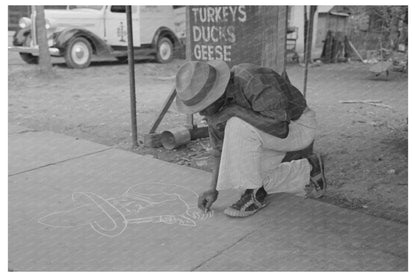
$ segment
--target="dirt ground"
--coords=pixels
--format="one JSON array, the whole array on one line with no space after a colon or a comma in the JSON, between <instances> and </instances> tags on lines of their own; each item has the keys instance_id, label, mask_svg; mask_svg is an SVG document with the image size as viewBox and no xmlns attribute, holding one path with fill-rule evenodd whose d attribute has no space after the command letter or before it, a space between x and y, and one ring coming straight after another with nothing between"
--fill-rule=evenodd
<instances>
[{"instance_id":1,"label":"dirt ground","mask_svg":"<svg viewBox=\"0 0 416 277\"><path fill-rule=\"evenodd\" d=\"M330 185L326 197L317 201L322 201L404 223L408 220L408 73L392 72L387 80L382 76L375 76L369 70L369 65L354 62L342 64L329 64L311 67L309 72L306 98L310 107L316 111L320 130L315 142L315 151L322 153L325 159L326 173ZM162 148L147 148L142 145L143 134L147 133L174 83L174 75L184 60L175 60L169 64L158 64L150 60L137 60L135 67L137 98L137 116L140 146L132 150L128 65L110 59L94 61L89 68L82 70L67 69L62 59L53 59L55 76L49 79L39 74L37 65L26 65L16 53L9 52L8 79L8 122L40 130L48 130L155 157L166 161L210 171L208 155L209 143L207 139L196 140L176 150L166 150ZM157 130L161 131L185 125L185 116L178 113L173 105ZM288 65L289 79L302 90L304 68L298 65ZM344 100L381 100L380 106L358 103L350 104L340 103ZM201 117L195 116L195 123L201 126Z\"/></svg>"}]
</instances>

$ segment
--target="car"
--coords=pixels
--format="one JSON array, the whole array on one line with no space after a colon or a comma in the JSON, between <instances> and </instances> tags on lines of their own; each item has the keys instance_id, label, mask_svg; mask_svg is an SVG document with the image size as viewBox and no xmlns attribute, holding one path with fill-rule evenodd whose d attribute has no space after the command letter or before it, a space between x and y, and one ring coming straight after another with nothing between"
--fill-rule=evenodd
<instances>
[{"instance_id":1,"label":"car","mask_svg":"<svg viewBox=\"0 0 416 277\"><path fill-rule=\"evenodd\" d=\"M51 9L45 7L45 15L47 40L51 56L63 57L68 67L73 68L85 68L89 66L93 55L114 57L121 61L127 61L127 27L126 6L117 6L113 5L101 6L97 5L93 6L73 5L71 6L55 6ZM133 43L135 55L153 55L159 63L169 63L174 57L175 53L179 53L183 47L183 32L179 32L175 26L176 17L173 6L132 6L132 19ZM15 33L13 39L13 46L9 50L18 52L23 60L29 64L38 64L39 52L38 39L36 35L36 13L32 12L31 17L24 17L19 20L19 28Z\"/></svg>"}]
</instances>

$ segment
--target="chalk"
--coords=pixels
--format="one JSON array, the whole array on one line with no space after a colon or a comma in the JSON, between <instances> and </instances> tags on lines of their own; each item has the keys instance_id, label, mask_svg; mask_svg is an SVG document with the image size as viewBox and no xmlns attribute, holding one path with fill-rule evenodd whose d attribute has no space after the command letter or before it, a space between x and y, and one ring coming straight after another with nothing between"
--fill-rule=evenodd
<instances>
[{"instance_id":1,"label":"chalk","mask_svg":"<svg viewBox=\"0 0 416 277\"><path fill-rule=\"evenodd\" d=\"M188 227L195 227L198 221L202 221L212 217L213 213L208 213L209 209L205 208L205 216L195 205L198 195L196 192L178 185L158 183L153 182L136 185L131 187L119 197L109 198L106 199L92 192L77 192L73 193L73 199L75 208L69 210L54 212L40 218L38 222L46 226L59 228L79 227L85 225L89 225L96 232L101 235L109 237L116 237L122 234L126 228L128 224L151 223L156 223L177 224Z\"/></svg>"}]
</instances>

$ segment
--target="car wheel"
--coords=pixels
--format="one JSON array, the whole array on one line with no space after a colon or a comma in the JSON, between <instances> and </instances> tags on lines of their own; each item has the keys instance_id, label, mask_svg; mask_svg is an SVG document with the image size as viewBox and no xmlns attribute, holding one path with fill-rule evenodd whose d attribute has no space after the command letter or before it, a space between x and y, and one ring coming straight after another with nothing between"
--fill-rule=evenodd
<instances>
[{"instance_id":1,"label":"car wheel","mask_svg":"<svg viewBox=\"0 0 416 277\"><path fill-rule=\"evenodd\" d=\"M156 57L158 62L162 63L166 63L170 62L173 58L173 55L174 51L172 42L166 37L161 37L163 38L159 39L157 46L157 50Z\"/></svg>"},{"instance_id":2,"label":"car wheel","mask_svg":"<svg viewBox=\"0 0 416 277\"><path fill-rule=\"evenodd\" d=\"M67 66L71 68L85 68L89 66L91 62L92 54L92 49L91 45L88 40L82 37L76 37L71 39L66 48L64 57L66 62Z\"/></svg>"},{"instance_id":3,"label":"car wheel","mask_svg":"<svg viewBox=\"0 0 416 277\"><path fill-rule=\"evenodd\" d=\"M39 57L37 56L35 56L29 53L19 53L22 60L28 64L38 64L39 60ZM23 46L30 46L31 36L29 35L27 36L26 37Z\"/></svg>"}]
</instances>

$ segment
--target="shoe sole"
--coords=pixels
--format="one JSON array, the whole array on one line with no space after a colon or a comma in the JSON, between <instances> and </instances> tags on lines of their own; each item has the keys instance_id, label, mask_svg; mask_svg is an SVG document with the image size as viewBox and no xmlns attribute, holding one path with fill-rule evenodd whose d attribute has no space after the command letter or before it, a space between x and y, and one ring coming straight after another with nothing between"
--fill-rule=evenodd
<instances>
[{"instance_id":1,"label":"shoe sole","mask_svg":"<svg viewBox=\"0 0 416 277\"><path fill-rule=\"evenodd\" d=\"M267 202L262 205L262 206L255 210L251 211L239 211L229 207L224 210L224 214L230 217L239 218L247 217L252 215L254 214L268 205L268 203Z\"/></svg>"},{"instance_id":2,"label":"shoe sole","mask_svg":"<svg viewBox=\"0 0 416 277\"><path fill-rule=\"evenodd\" d=\"M325 175L324 164L323 159L319 153L318 155L318 161L319 159L320 168L322 176L323 185L323 189L322 189L324 193L326 192L327 188L327 184Z\"/></svg>"},{"instance_id":3,"label":"shoe sole","mask_svg":"<svg viewBox=\"0 0 416 277\"><path fill-rule=\"evenodd\" d=\"M313 182L311 179L310 183L312 187L312 189L310 192L306 192L305 198L320 198L324 196L326 192L327 188L327 184L325 175L324 164L322 156L320 154L316 154L317 157L319 162L320 170L321 173L320 174L322 179L323 187L321 190L317 191L315 188L314 180Z\"/></svg>"},{"instance_id":4,"label":"shoe sole","mask_svg":"<svg viewBox=\"0 0 416 277\"><path fill-rule=\"evenodd\" d=\"M320 198L324 196L326 193L327 188L327 184L325 175L324 164L322 156L319 154L317 154L317 157L319 161L319 163L322 179L323 186L322 190L319 191L317 197L315 198Z\"/></svg>"}]
</instances>

